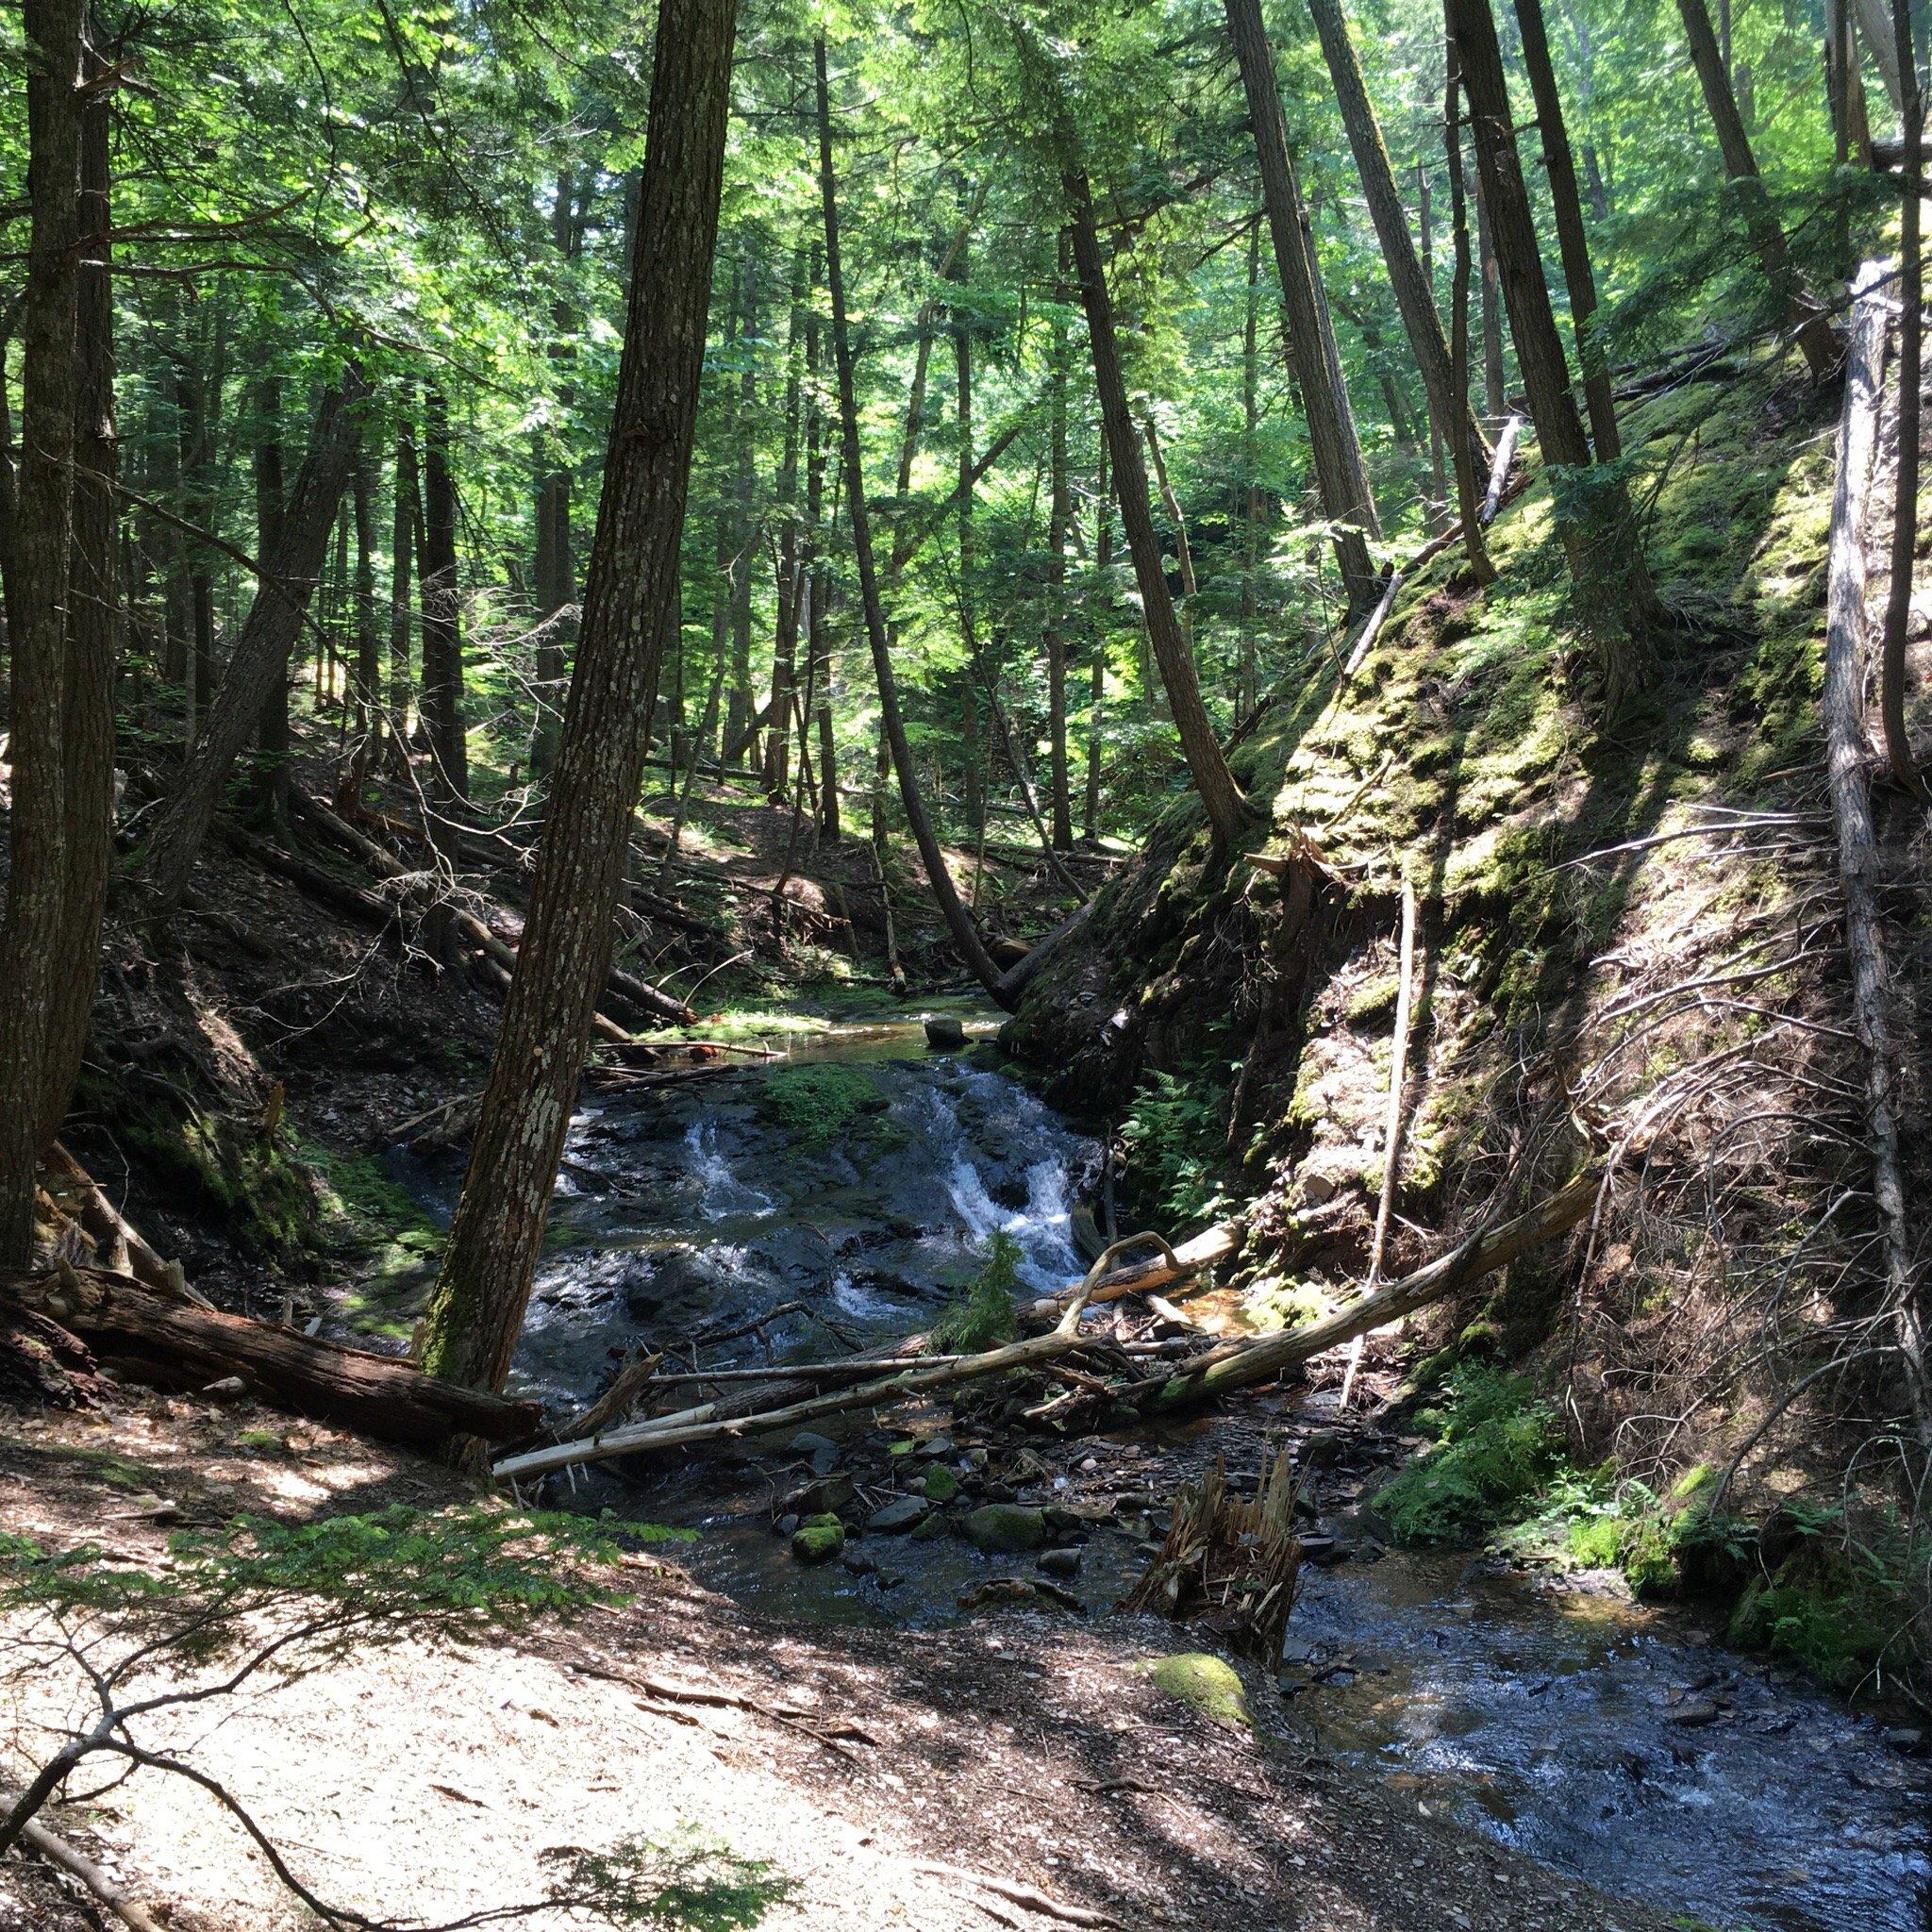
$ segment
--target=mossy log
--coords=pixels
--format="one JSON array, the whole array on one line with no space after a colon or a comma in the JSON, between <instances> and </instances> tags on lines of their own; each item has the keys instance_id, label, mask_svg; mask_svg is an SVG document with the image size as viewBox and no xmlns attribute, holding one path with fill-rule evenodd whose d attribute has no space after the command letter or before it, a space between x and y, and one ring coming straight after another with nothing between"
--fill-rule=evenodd
<instances>
[{"instance_id":1,"label":"mossy log","mask_svg":"<svg viewBox=\"0 0 1932 1932\"><path fill-rule=\"evenodd\" d=\"M532 1436L541 1416L539 1405L465 1389L426 1375L409 1361L214 1309L168 1302L127 1277L66 1268L54 1274L0 1280L0 1306L43 1317L92 1344L97 1353L146 1364L175 1382L198 1386L235 1375L275 1405L391 1442L434 1450L458 1434L506 1443Z\"/></svg>"}]
</instances>

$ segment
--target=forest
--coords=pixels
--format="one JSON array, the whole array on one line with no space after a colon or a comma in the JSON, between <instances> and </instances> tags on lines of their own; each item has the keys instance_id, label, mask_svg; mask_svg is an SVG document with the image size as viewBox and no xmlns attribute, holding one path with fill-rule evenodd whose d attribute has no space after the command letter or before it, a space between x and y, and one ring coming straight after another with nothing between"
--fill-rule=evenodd
<instances>
[{"instance_id":1,"label":"forest","mask_svg":"<svg viewBox=\"0 0 1932 1932\"><path fill-rule=\"evenodd\" d=\"M1905 0L18 0L0 38L0 1932L449 1932L484 1924L1264 1932L1922 1932L1932 1921L1932 596L1921 591L1926 20Z\"/></svg>"}]
</instances>

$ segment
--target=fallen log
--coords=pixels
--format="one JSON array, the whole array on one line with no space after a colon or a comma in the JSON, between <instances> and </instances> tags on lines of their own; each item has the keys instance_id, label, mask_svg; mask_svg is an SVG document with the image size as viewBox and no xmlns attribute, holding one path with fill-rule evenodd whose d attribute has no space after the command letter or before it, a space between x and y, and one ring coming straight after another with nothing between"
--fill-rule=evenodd
<instances>
[{"instance_id":1,"label":"fallen log","mask_svg":"<svg viewBox=\"0 0 1932 1932\"><path fill-rule=\"evenodd\" d=\"M1187 1406L1271 1378L1354 1338L1424 1307L1506 1265L1535 1245L1572 1227L1590 1213L1604 1182L1604 1170L1593 1164L1524 1214L1476 1232L1452 1251L1408 1275L1349 1301L1321 1320L1282 1333L1230 1341L1196 1356L1168 1378L1150 1378L1142 1387L1142 1403L1160 1409Z\"/></svg>"},{"instance_id":2,"label":"fallen log","mask_svg":"<svg viewBox=\"0 0 1932 1932\"><path fill-rule=\"evenodd\" d=\"M1836 834L1855 1025L1865 1055L1865 1127L1884 1261L1887 1314L1896 1330L1922 1446L1932 1454L1932 1364L1904 1197L1897 1108L1901 1064L1890 1010L1890 972L1878 900L1881 867L1871 806L1871 753L1866 731L1866 611L1865 503L1873 467L1889 311L1880 289L1889 278L1882 263L1867 262L1856 279L1828 548L1826 648L1822 704L1826 739L1826 772Z\"/></svg>"},{"instance_id":3,"label":"fallen log","mask_svg":"<svg viewBox=\"0 0 1932 1932\"><path fill-rule=\"evenodd\" d=\"M50 1181L60 1186L66 1198L60 1204L73 1212L80 1226L92 1239L110 1271L128 1274L160 1294L208 1305L205 1298L187 1285L180 1264L163 1259L114 1206L87 1171L61 1143L56 1141L43 1160Z\"/></svg>"},{"instance_id":4,"label":"fallen log","mask_svg":"<svg viewBox=\"0 0 1932 1932\"><path fill-rule=\"evenodd\" d=\"M431 1450L462 1434L500 1443L528 1438L541 1424L540 1405L470 1390L428 1376L409 1361L218 1310L166 1302L129 1278L67 1268L49 1275L0 1279L0 1303L47 1318L95 1347L97 1353L129 1358L193 1387L238 1375L275 1405L388 1441Z\"/></svg>"},{"instance_id":5,"label":"fallen log","mask_svg":"<svg viewBox=\"0 0 1932 1932\"><path fill-rule=\"evenodd\" d=\"M1117 1257L1123 1249L1156 1243L1160 1250L1158 1256L1130 1265L1111 1268L1092 1285L1087 1298L1095 1305L1129 1295L1150 1293L1214 1267L1233 1257L1240 1250L1245 1234L1245 1223L1236 1218L1218 1223L1174 1247L1157 1235L1145 1232L1115 1243L1107 1253ZM1042 1297L1021 1309L1022 1322L1056 1322L1069 1302L1082 1291L1077 1285L1054 1295Z\"/></svg>"},{"instance_id":6,"label":"fallen log","mask_svg":"<svg viewBox=\"0 0 1932 1932\"><path fill-rule=\"evenodd\" d=\"M1519 414L1512 414L1497 442L1485 497L1478 520L1484 527L1492 523L1500 508L1509 472L1524 427L1524 418Z\"/></svg>"},{"instance_id":7,"label":"fallen log","mask_svg":"<svg viewBox=\"0 0 1932 1932\"><path fill-rule=\"evenodd\" d=\"M1052 1330L979 1353L915 1363L896 1374L865 1381L853 1388L811 1396L781 1406L771 1406L769 1391L762 1405L740 1416L721 1414L719 1403L710 1403L581 1440L530 1451L497 1461L491 1474L499 1479L514 1479L650 1450L682 1446L799 1426L854 1408L890 1403L995 1374L1043 1365L1081 1346L1080 1322L1095 1286L1107 1274L1121 1243L1099 1257ZM904 1348L922 1338L909 1338L896 1346Z\"/></svg>"}]
</instances>

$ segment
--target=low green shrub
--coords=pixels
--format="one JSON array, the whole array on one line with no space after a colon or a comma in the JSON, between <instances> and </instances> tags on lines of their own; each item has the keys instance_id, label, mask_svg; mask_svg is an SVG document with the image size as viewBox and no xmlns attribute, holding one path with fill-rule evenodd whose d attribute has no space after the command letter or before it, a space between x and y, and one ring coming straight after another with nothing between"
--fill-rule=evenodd
<instances>
[{"instance_id":1,"label":"low green shrub","mask_svg":"<svg viewBox=\"0 0 1932 1932\"><path fill-rule=\"evenodd\" d=\"M964 1291L941 1311L930 1328L930 1351L938 1354L976 1353L1013 1338L1017 1331L1016 1290L1022 1252L1017 1242L1004 1231L994 1232L986 1261Z\"/></svg>"},{"instance_id":2,"label":"low green shrub","mask_svg":"<svg viewBox=\"0 0 1932 1932\"><path fill-rule=\"evenodd\" d=\"M1562 1441L1552 1405L1537 1397L1527 1379L1484 1364L1466 1364L1449 1377L1442 1407L1424 1411L1419 1420L1439 1434L1437 1446L1392 1478L1374 1500L1399 1541L1409 1543L1448 1542L1478 1539L1503 1524L1520 1521L1564 1464Z\"/></svg>"},{"instance_id":3,"label":"low green shrub","mask_svg":"<svg viewBox=\"0 0 1932 1932\"><path fill-rule=\"evenodd\" d=\"M1128 1159L1128 1178L1133 1191L1164 1224L1174 1229L1211 1218L1221 1208L1217 1180L1223 1160L1224 1134L1218 1086L1202 1068L1188 1076L1150 1072L1134 1096L1119 1130Z\"/></svg>"}]
</instances>

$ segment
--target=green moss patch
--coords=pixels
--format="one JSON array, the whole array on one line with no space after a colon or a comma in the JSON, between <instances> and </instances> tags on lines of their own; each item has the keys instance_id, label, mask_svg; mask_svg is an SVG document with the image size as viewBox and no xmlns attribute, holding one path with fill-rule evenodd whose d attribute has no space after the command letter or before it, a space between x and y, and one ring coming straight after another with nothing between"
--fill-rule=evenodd
<instances>
[{"instance_id":1,"label":"green moss patch","mask_svg":"<svg viewBox=\"0 0 1932 1932\"><path fill-rule=\"evenodd\" d=\"M1159 1690L1214 1724L1229 1729L1253 1728L1253 1720L1244 1688L1239 1674L1226 1660L1210 1653L1184 1653L1137 1664L1134 1670L1147 1676Z\"/></svg>"},{"instance_id":2,"label":"green moss patch","mask_svg":"<svg viewBox=\"0 0 1932 1932\"><path fill-rule=\"evenodd\" d=\"M874 1077L863 1068L828 1062L777 1068L762 1077L756 1090L756 1103L760 1114L797 1145L813 1150L855 1138L874 1128L888 1103Z\"/></svg>"}]
</instances>

